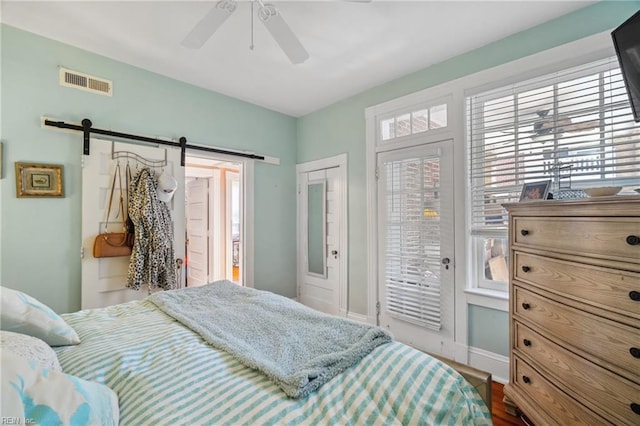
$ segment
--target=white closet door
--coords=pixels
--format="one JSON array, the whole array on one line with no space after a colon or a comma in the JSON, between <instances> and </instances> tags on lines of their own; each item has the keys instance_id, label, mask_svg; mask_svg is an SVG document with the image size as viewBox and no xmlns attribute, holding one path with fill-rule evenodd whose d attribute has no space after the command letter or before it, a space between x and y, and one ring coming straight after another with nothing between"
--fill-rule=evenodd
<instances>
[{"instance_id":1,"label":"white closet door","mask_svg":"<svg viewBox=\"0 0 640 426\"><path fill-rule=\"evenodd\" d=\"M95 139L91 139L90 156L83 156L82 203L82 284L81 305L82 309L102 307L143 298L149 294L146 285L138 291L128 289L126 285L129 257L101 258L93 258L93 246L96 235L104 231L104 224L114 170L118 160L112 160L112 152L125 151L132 152L150 160L164 160L166 154L167 164L163 169L177 180L178 187L169 205L174 225L174 249L176 259L183 260L185 248L185 218L184 168L180 166L180 150L170 147L154 147ZM116 187L109 224L109 231L119 232L121 228L121 217L115 218L118 207L117 202L119 195ZM119 159L124 187L126 159ZM184 283L183 268L178 269L178 283ZM136 171L136 161L129 161L134 175Z\"/></svg>"},{"instance_id":2,"label":"white closet door","mask_svg":"<svg viewBox=\"0 0 640 426\"><path fill-rule=\"evenodd\" d=\"M301 303L323 312L336 315L340 315L340 273L342 258L340 252L342 209L341 199L338 195L340 190L341 180L340 171L338 167L324 169L298 174L298 181L300 186L299 239L299 246L302 250L302 261L299 272L299 295Z\"/></svg>"}]
</instances>

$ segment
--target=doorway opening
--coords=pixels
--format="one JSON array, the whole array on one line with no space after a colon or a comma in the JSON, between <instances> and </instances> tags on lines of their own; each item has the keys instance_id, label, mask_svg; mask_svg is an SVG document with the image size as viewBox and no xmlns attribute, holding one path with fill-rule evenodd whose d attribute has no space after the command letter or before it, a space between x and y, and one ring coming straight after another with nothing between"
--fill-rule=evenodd
<instances>
[{"instance_id":1,"label":"doorway opening","mask_svg":"<svg viewBox=\"0 0 640 426\"><path fill-rule=\"evenodd\" d=\"M200 286L218 280L228 280L243 286L244 279L243 260L244 221L243 208L243 163L221 158L207 158L187 156L185 160L185 241L186 287Z\"/></svg>"}]
</instances>

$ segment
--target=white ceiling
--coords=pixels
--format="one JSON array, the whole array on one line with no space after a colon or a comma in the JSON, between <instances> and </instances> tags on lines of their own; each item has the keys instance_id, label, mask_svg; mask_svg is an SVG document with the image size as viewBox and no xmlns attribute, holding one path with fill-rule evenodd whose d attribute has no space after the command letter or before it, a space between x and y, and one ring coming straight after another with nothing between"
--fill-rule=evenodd
<instances>
[{"instance_id":1,"label":"white ceiling","mask_svg":"<svg viewBox=\"0 0 640 426\"><path fill-rule=\"evenodd\" d=\"M202 48L193 51L179 44L200 19L214 6L216 2L157 1L39 2L1 0L0 20L4 23L120 61L296 117L301 116L371 88L589 5L596 1L371 1L272 1L310 54L308 61L298 65L292 65L259 20L254 20L254 50L250 50L250 1L240 1L236 10ZM100 77L110 78L93 72Z\"/></svg>"}]
</instances>

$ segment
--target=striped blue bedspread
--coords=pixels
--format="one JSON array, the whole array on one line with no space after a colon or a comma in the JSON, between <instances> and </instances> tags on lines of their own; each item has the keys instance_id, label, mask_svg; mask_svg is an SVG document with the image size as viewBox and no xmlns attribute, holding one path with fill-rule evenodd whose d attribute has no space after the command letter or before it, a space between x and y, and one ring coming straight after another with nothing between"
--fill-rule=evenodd
<instances>
[{"instance_id":1,"label":"striped blue bedspread","mask_svg":"<svg viewBox=\"0 0 640 426\"><path fill-rule=\"evenodd\" d=\"M79 345L55 348L64 372L107 385L118 394L121 425L287 425L325 425L329 424L350 425L416 424L433 425L491 425L490 414L477 392L457 372L434 358L400 343L394 342L379 346L359 363L334 378L308 397L296 400L287 397L281 389L260 372L247 368L227 353L214 349L199 336L159 310L150 301L142 300L104 308L62 315L75 330L82 341Z\"/></svg>"}]
</instances>

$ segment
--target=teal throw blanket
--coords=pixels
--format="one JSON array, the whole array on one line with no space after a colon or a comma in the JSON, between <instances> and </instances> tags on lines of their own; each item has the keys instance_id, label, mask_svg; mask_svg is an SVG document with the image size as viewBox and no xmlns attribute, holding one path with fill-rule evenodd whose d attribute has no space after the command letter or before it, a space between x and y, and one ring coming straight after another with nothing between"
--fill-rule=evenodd
<instances>
[{"instance_id":1,"label":"teal throw blanket","mask_svg":"<svg viewBox=\"0 0 640 426\"><path fill-rule=\"evenodd\" d=\"M200 335L215 348L227 351L249 367L263 372L292 398L303 398L337 375L358 362L375 348L392 340L388 334L380 328L321 313L289 299L272 293L239 286L228 281L219 281L204 286L159 292L147 297L160 309Z\"/></svg>"}]
</instances>

